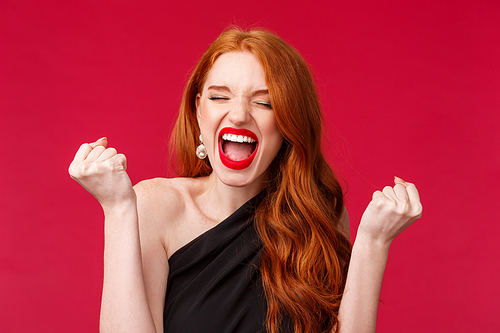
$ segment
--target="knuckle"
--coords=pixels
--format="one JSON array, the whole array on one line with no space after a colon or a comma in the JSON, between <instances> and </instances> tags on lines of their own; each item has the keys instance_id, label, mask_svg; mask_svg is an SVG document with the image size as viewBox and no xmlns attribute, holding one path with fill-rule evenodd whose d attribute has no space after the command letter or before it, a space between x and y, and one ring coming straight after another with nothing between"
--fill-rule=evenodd
<instances>
[{"instance_id":1,"label":"knuckle","mask_svg":"<svg viewBox=\"0 0 500 333\"><path fill-rule=\"evenodd\" d=\"M381 199L378 197L374 198L373 198L371 202L372 206L374 206L376 208L380 208L381 206Z\"/></svg>"},{"instance_id":2,"label":"knuckle","mask_svg":"<svg viewBox=\"0 0 500 333\"><path fill-rule=\"evenodd\" d=\"M390 211L394 212L399 214L400 208L398 206L397 202L396 202L393 200L387 200L387 206Z\"/></svg>"},{"instance_id":3,"label":"knuckle","mask_svg":"<svg viewBox=\"0 0 500 333\"><path fill-rule=\"evenodd\" d=\"M78 172L81 177L84 177L90 175L91 163L87 162L82 162L78 167Z\"/></svg>"},{"instance_id":4,"label":"knuckle","mask_svg":"<svg viewBox=\"0 0 500 333\"><path fill-rule=\"evenodd\" d=\"M414 205L414 215L417 216L421 216L422 214L423 208L421 204L422 203L418 203Z\"/></svg>"},{"instance_id":5,"label":"knuckle","mask_svg":"<svg viewBox=\"0 0 500 333\"><path fill-rule=\"evenodd\" d=\"M108 171L106 172L113 171L115 168L115 164L111 159L110 161L109 159L102 162L102 167L103 171Z\"/></svg>"},{"instance_id":6,"label":"knuckle","mask_svg":"<svg viewBox=\"0 0 500 333\"><path fill-rule=\"evenodd\" d=\"M393 212L396 208L395 202L389 198L388 198L384 196L381 196L373 199L376 208L380 211L384 211L387 213Z\"/></svg>"},{"instance_id":7,"label":"knuckle","mask_svg":"<svg viewBox=\"0 0 500 333\"><path fill-rule=\"evenodd\" d=\"M80 165L80 174L84 177L89 177L94 176L100 173L100 168L98 163L94 161L90 162L86 161Z\"/></svg>"},{"instance_id":8,"label":"knuckle","mask_svg":"<svg viewBox=\"0 0 500 333\"><path fill-rule=\"evenodd\" d=\"M403 216L408 215L411 209L408 204L409 203L405 202L398 205L397 206L395 210L395 211L399 216Z\"/></svg>"},{"instance_id":9,"label":"knuckle","mask_svg":"<svg viewBox=\"0 0 500 333\"><path fill-rule=\"evenodd\" d=\"M74 169L70 168L69 170L69 174L71 178L76 179L80 176L78 174Z\"/></svg>"},{"instance_id":10,"label":"knuckle","mask_svg":"<svg viewBox=\"0 0 500 333\"><path fill-rule=\"evenodd\" d=\"M82 166L83 163L77 164L76 165L73 161L70 165L68 170L71 177L71 178L76 179L82 178L81 177L85 174L81 171L83 171Z\"/></svg>"},{"instance_id":11,"label":"knuckle","mask_svg":"<svg viewBox=\"0 0 500 333\"><path fill-rule=\"evenodd\" d=\"M125 171L127 168L127 163L126 156L123 154L118 154L119 168L120 171Z\"/></svg>"}]
</instances>

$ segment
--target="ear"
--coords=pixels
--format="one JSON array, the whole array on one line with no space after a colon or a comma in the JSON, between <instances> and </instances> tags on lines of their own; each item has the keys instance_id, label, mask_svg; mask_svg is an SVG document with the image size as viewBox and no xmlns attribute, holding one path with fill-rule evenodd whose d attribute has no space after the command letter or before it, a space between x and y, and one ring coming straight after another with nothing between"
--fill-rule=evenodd
<instances>
[{"instance_id":1,"label":"ear","mask_svg":"<svg viewBox=\"0 0 500 333\"><path fill-rule=\"evenodd\" d=\"M198 120L198 124L200 127L201 117L201 112L200 105L201 95L199 92L196 96L195 100L196 112L197 122Z\"/></svg>"}]
</instances>

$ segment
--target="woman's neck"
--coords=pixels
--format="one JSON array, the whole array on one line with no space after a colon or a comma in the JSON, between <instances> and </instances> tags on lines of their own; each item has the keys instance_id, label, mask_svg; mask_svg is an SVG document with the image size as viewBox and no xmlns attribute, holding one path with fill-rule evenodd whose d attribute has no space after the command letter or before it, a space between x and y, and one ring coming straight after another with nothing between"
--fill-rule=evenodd
<instances>
[{"instance_id":1,"label":"woman's neck","mask_svg":"<svg viewBox=\"0 0 500 333\"><path fill-rule=\"evenodd\" d=\"M217 221L223 220L234 212L246 202L258 194L262 190L264 185L261 180L257 181L245 186L230 186L223 183L220 180L213 171L212 174L208 176L205 183L205 187L200 193L198 197L198 205L203 212L210 218Z\"/></svg>"}]
</instances>

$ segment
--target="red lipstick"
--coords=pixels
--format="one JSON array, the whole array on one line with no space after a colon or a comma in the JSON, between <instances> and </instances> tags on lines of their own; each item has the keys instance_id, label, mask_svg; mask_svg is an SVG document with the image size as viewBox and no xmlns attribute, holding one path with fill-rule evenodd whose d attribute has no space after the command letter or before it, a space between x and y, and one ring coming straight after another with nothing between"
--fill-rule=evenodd
<instances>
[{"instance_id":1,"label":"red lipstick","mask_svg":"<svg viewBox=\"0 0 500 333\"><path fill-rule=\"evenodd\" d=\"M236 170L241 170L249 167L256 155L258 148L258 140L256 135L252 131L245 129L226 127L220 130L219 137L219 153L220 159L223 165L231 169ZM255 149L249 157L243 160L238 161L234 161L228 158L224 153L222 147L223 143L222 134L230 134L246 136L251 138L256 141L256 145Z\"/></svg>"}]
</instances>

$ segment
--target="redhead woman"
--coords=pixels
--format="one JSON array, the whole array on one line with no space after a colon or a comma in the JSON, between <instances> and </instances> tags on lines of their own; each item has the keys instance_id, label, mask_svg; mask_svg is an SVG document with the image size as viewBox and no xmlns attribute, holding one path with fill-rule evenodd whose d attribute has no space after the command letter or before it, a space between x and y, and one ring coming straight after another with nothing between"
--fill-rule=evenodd
<instances>
[{"instance_id":1,"label":"redhead woman","mask_svg":"<svg viewBox=\"0 0 500 333\"><path fill-rule=\"evenodd\" d=\"M100 324L101 332L165 332L176 333L217 332L268 333L374 332L381 286L390 244L395 237L421 216L422 209L416 186L396 177L394 185L375 192L361 220L354 245L350 245L348 216L344 206L342 188L321 152L322 118L316 90L310 71L299 53L275 35L261 30L248 31L228 30L221 34L201 58L187 85L172 138L179 178L146 180L133 187L127 174L125 156L108 147L106 138L81 146L70 166L69 174L99 201L105 213L104 277Z\"/></svg>"}]
</instances>

